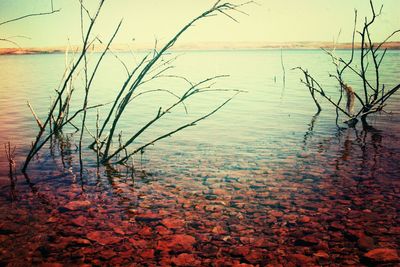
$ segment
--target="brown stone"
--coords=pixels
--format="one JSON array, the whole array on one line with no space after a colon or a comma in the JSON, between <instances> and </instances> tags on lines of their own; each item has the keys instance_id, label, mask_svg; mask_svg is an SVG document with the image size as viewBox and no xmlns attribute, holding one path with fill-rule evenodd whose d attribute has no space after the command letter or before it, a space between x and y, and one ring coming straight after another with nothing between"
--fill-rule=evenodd
<instances>
[{"instance_id":1,"label":"brown stone","mask_svg":"<svg viewBox=\"0 0 400 267\"><path fill-rule=\"evenodd\" d=\"M164 226L170 229L177 229L183 227L185 223L184 220L170 218L166 218L161 221L161 222Z\"/></svg>"},{"instance_id":2,"label":"brown stone","mask_svg":"<svg viewBox=\"0 0 400 267\"><path fill-rule=\"evenodd\" d=\"M73 211L78 210L87 209L91 204L91 202L89 201L82 201L78 200L76 201L72 201L67 203L64 207L65 209Z\"/></svg>"},{"instance_id":3,"label":"brown stone","mask_svg":"<svg viewBox=\"0 0 400 267\"><path fill-rule=\"evenodd\" d=\"M309 266L314 262L313 259L307 256L300 254L290 254L288 258L290 262L294 263L300 266Z\"/></svg>"},{"instance_id":4,"label":"brown stone","mask_svg":"<svg viewBox=\"0 0 400 267\"><path fill-rule=\"evenodd\" d=\"M159 250L166 251L174 250L175 251L190 251L193 249L193 245L196 243L196 239L192 236L184 234L177 234L165 240L160 240L157 245L157 249Z\"/></svg>"},{"instance_id":5,"label":"brown stone","mask_svg":"<svg viewBox=\"0 0 400 267\"><path fill-rule=\"evenodd\" d=\"M76 225L77 226L81 226L81 227L86 225L86 221L87 221L85 217L83 216L78 216L78 217L71 220L72 224Z\"/></svg>"},{"instance_id":6,"label":"brown stone","mask_svg":"<svg viewBox=\"0 0 400 267\"><path fill-rule=\"evenodd\" d=\"M106 245L113 244L117 243L121 241L121 238L113 236L110 232L104 231L94 231L87 234L87 238L90 240L95 241L102 245Z\"/></svg>"},{"instance_id":7,"label":"brown stone","mask_svg":"<svg viewBox=\"0 0 400 267\"><path fill-rule=\"evenodd\" d=\"M315 253L314 252L314 256L320 259L329 259L329 255L325 252L323 251L319 251Z\"/></svg>"},{"instance_id":8,"label":"brown stone","mask_svg":"<svg viewBox=\"0 0 400 267\"><path fill-rule=\"evenodd\" d=\"M376 263L386 263L399 262L400 260L400 259L396 250L395 249L385 248L378 248L372 250L368 252L363 255L363 259L365 262Z\"/></svg>"},{"instance_id":9,"label":"brown stone","mask_svg":"<svg viewBox=\"0 0 400 267\"><path fill-rule=\"evenodd\" d=\"M154 253L155 253L154 249L148 249L146 250L145 250L142 252L140 254L143 259L152 259L156 256L155 255Z\"/></svg>"},{"instance_id":10,"label":"brown stone","mask_svg":"<svg viewBox=\"0 0 400 267\"><path fill-rule=\"evenodd\" d=\"M177 266L198 266L202 263L200 261L196 259L193 255L185 253L182 253L177 256L172 258L172 262Z\"/></svg>"},{"instance_id":11,"label":"brown stone","mask_svg":"<svg viewBox=\"0 0 400 267\"><path fill-rule=\"evenodd\" d=\"M100 257L107 260L111 259L111 258L116 256L117 255L113 250L109 249L108 250L104 250L100 252Z\"/></svg>"},{"instance_id":12,"label":"brown stone","mask_svg":"<svg viewBox=\"0 0 400 267\"><path fill-rule=\"evenodd\" d=\"M240 256L244 257L250 253L250 248L247 246L237 246L233 247L230 251L230 254L234 256Z\"/></svg>"},{"instance_id":13,"label":"brown stone","mask_svg":"<svg viewBox=\"0 0 400 267\"><path fill-rule=\"evenodd\" d=\"M311 221L311 218L307 216L303 216L299 218L299 222L302 223L307 223Z\"/></svg>"}]
</instances>

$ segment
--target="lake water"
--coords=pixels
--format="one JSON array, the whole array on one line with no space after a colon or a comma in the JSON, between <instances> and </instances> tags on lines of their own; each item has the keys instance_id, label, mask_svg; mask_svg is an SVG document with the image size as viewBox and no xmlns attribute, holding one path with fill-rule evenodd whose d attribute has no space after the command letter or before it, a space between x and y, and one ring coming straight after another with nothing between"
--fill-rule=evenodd
<instances>
[{"instance_id":1,"label":"lake water","mask_svg":"<svg viewBox=\"0 0 400 267\"><path fill-rule=\"evenodd\" d=\"M300 66L308 69L333 96L338 96L335 80L328 75L335 71L329 57L319 50L240 50L236 51L197 51L173 52L169 57L179 56L168 74L184 76L195 82L218 75L230 76L216 80L215 88L244 90L229 103L211 117L151 146L141 155L134 156L135 175L121 166L100 169L100 176L96 176L95 153L89 149L84 150L84 176L80 178L76 147L79 136L72 127L65 128L62 138L54 142L53 154L47 145L31 163L28 173L30 183L18 173L16 185L11 186L8 174L8 164L2 149L0 158L1 216L3 230L0 234L0 263L41 262L91 263L95 265L136 263L161 265L176 264L185 260L194 265L208 265L214 262L260 264L316 263L321 264L334 263L338 266L360 264L366 251L376 248L399 249L399 214L400 142L399 93L389 101L386 110L391 112L370 117L370 122L378 131L364 131L360 128L340 130L335 126L335 110L322 100L323 111L315 117L316 109L307 89L300 81L302 74L293 68ZM16 146L16 165L20 167L38 128L26 103L28 99L39 116L44 119L65 68L65 54L0 56L0 140ZM186 103L188 112L181 106L147 131L131 149L196 118L210 111L235 93L225 91L201 94ZM156 93L140 96L131 103L118 128L125 139L175 98L167 94ZM89 105L111 102L126 77L123 67L113 56L108 56L101 68L90 92ZM388 51L380 79L389 89L400 81L400 51ZM167 89L179 95L188 87L182 79L166 78L147 82L140 90ZM77 109L82 103L82 77L77 77L71 109ZM118 53L128 66L134 66L144 54ZM362 88L354 75L347 75L346 80L356 91ZM88 117L87 128L94 132L96 112L90 111ZM91 204L70 209L67 204L78 200ZM107 104L99 109L100 122L110 108ZM373 245L360 244L365 236L372 239ZM99 241L95 234L108 236L106 244ZM83 143L88 144L93 140L86 132ZM337 51L338 56L350 56L350 51ZM283 79L282 60L286 71ZM70 260L64 255L74 255Z\"/></svg>"}]
</instances>

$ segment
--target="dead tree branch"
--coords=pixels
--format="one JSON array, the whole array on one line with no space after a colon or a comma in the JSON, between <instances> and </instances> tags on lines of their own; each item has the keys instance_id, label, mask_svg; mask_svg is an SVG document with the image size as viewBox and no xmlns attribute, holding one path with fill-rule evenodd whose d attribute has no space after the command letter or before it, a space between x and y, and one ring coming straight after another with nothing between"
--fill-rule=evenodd
<instances>
[{"instance_id":1,"label":"dead tree branch","mask_svg":"<svg viewBox=\"0 0 400 267\"><path fill-rule=\"evenodd\" d=\"M248 2L240 5L236 5L229 3L221 3L218 0L215 5L211 8L195 18L187 24L171 39L158 51L154 48L153 58L148 61L141 70L137 77L130 86L126 94L120 101L118 105L114 119L111 123L111 126L109 131L107 140L105 144L105 148L103 152L103 156L102 161L105 162L110 159L110 150L114 134L117 127L119 121L123 114L125 109L129 103L134 93L137 89L143 82L153 67L171 47L173 47L176 42L182 34L195 24L199 20L221 13L227 16L232 19L233 17L226 13L233 10L238 10L238 8L251 2ZM110 111L108 116L106 122L103 123L102 130L106 127L108 122L114 111L114 106ZM122 91L125 91L127 83L125 83ZM119 99L123 93L120 93L117 98ZM131 77L128 77L128 82L130 81ZM103 130L99 132L102 134ZM143 59L142 63L145 61Z\"/></svg>"},{"instance_id":2,"label":"dead tree branch","mask_svg":"<svg viewBox=\"0 0 400 267\"><path fill-rule=\"evenodd\" d=\"M350 59L346 61L342 58L335 55L333 51L324 51L331 57L332 61L336 68L336 74L330 76L335 78L339 84L340 94L338 101L334 102L330 96L327 96L320 85L315 88L316 81L307 71L301 68L296 68L301 70L306 77L306 81L301 81L309 88L310 93L317 92L330 102L336 109L337 114L336 121L338 118L338 111L350 118L345 122L354 127L360 118L364 126L369 127L366 119L368 115L383 110L385 103L392 95L398 91L400 84L393 87L390 91L385 91L385 85L381 79L381 65L388 49L381 50L382 46L391 38L398 33L400 33L400 30L395 30L381 42L376 45L372 39L371 27L375 22L377 17L381 16L383 5L377 13L372 0L370 0L371 18L369 19L366 17L361 31L356 31L357 16L357 11L355 11L351 53ZM353 91L351 87L346 84L343 77L346 71L351 71L357 75L361 81L362 87L362 92ZM358 64L354 64L355 42L355 33L357 32L361 38L360 57ZM357 99L361 107L354 115L350 108L354 106L353 99ZM347 111L341 107L342 92L346 92L347 104L346 102ZM370 71L374 73L372 79L369 75Z\"/></svg>"}]
</instances>

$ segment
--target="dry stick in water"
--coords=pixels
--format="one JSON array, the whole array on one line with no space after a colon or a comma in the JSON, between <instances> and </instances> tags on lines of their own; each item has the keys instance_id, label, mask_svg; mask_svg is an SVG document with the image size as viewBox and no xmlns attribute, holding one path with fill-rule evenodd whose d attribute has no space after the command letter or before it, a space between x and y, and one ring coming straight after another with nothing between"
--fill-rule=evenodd
<instances>
[{"instance_id":1,"label":"dry stick in water","mask_svg":"<svg viewBox=\"0 0 400 267\"><path fill-rule=\"evenodd\" d=\"M96 120L96 159L97 173L97 177L100 177L100 158L99 137L99 109L97 109Z\"/></svg>"},{"instance_id":2,"label":"dry stick in water","mask_svg":"<svg viewBox=\"0 0 400 267\"><path fill-rule=\"evenodd\" d=\"M237 22L234 18L225 12L233 10L241 13L245 13L237 9L244 5L252 2L252 1L239 5L235 5L230 3L226 3L220 4L220 1L217 1L212 8L203 13L191 21L180 30L161 50L157 52L155 51L153 58L147 63L141 71L136 79L130 87L128 92L125 96L121 101L117 110L115 117L113 121L107 138L103 155L102 161L105 162L109 159L109 152L114 134L118 123L121 117L133 94L152 67L162 56L164 53L172 47L183 33L187 30L196 22L204 18L217 15L217 12L223 14Z\"/></svg>"},{"instance_id":3,"label":"dry stick in water","mask_svg":"<svg viewBox=\"0 0 400 267\"><path fill-rule=\"evenodd\" d=\"M56 99L50 110L50 111L44 123L43 124L43 128L39 129L39 131L36 137L32 147L28 154L22 169L22 172L26 172L27 167L32 159L39 151L48 140L52 133L57 131L61 129L64 123L60 123L60 120L63 116L62 112L59 112L56 119L53 121L54 123L52 132L41 142L43 136L46 128L50 120L53 118L55 110L62 98L62 96L74 74L77 68L84 57L90 45L89 39L91 35L91 32L100 12L102 7L105 1L103 0L100 3L95 15L91 20L84 40L82 50L77 60L71 69L66 77L62 87L58 94ZM59 125L55 124L59 122Z\"/></svg>"},{"instance_id":4,"label":"dry stick in water","mask_svg":"<svg viewBox=\"0 0 400 267\"><path fill-rule=\"evenodd\" d=\"M10 179L14 180L13 179L13 177L15 166L15 154L16 146L13 147L13 149L11 149L11 143L9 142L4 145L7 160L9 164L9 171Z\"/></svg>"},{"instance_id":5,"label":"dry stick in water","mask_svg":"<svg viewBox=\"0 0 400 267\"><path fill-rule=\"evenodd\" d=\"M319 94L327 100L334 106L339 110L346 115L351 118L352 116L345 110L339 106L328 96L326 94L322 87L308 72L308 71L300 67L296 67L295 69L299 69L302 71L306 78L306 81L301 80L302 83L304 84L311 90L318 93Z\"/></svg>"},{"instance_id":6,"label":"dry stick in water","mask_svg":"<svg viewBox=\"0 0 400 267\"><path fill-rule=\"evenodd\" d=\"M16 177L14 177L15 169L15 153L16 147L15 145L13 149L11 149L11 143L9 142L4 145L7 160L9 164L9 174L11 190L10 194L11 198L11 200L14 200L16 198L15 187Z\"/></svg>"},{"instance_id":7,"label":"dry stick in water","mask_svg":"<svg viewBox=\"0 0 400 267\"><path fill-rule=\"evenodd\" d=\"M347 85L348 84L344 84L343 88L346 93L347 102L346 103L346 109L349 114L353 114L354 110L355 99L355 95L354 91L352 87Z\"/></svg>"},{"instance_id":8,"label":"dry stick in water","mask_svg":"<svg viewBox=\"0 0 400 267\"><path fill-rule=\"evenodd\" d=\"M105 55L109 49L111 44L116 36L122 24L122 20L121 20L115 30L112 36L106 46L97 62L91 75L90 79L88 79L87 58L85 53L84 57L84 61L85 85L85 93L83 105L83 115L80 134L79 143L79 153L80 171L81 177L83 173L82 149L82 142L85 125L87 112L88 101L89 91L91 87L93 81L99 67ZM82 14L84 7L81 1L81 20L82 28L83 30L83 18ZM84 41L83 31L82 31L82 38Z\"/></svg>"},{"instance_id":9,"label":"dry stick in water","mask_svg":"<svg viewBox=\"0 0 400 267\"><path fill-rule=\"evenodd\" d=\"M382 46L391 38L396 34L400 32L400 30L395 30L382 42L375 46L371 37L370 29L377 17L381 15L383 5L377 14L375 10L372 0L370 0L370 6L373 17L369 20L366 18L361 32L357 32L361 35L360 62L360 71L356 70L357 66L352 66L354 57L354 47L356 27L357 13L355 11L355 20L353 34L351 58L347 61L340 57L335 56L333 52L325 51L332 59L336 67L336 75L330 75L338 81L341 92L345 91L348 96L346 106L347 111L340 107L340 102L341 98L335 103L330 97L326 95L319 83L315 90L336 107L336 110L341 112L350 118L348 121L345 121L349 126L354 127L360 117L364 127L369 127L366 119L368 115L383 110L386 101L395 93L399 90L400 84L396 85L390 91L385 90L385 85L381 83L380 76L380 67L386 54L387 48L380 54ZM357 75L361 79L363 93L362 97L353 90L349 90L348 86L343 79L343 75L346 70L349 70ZM373 68L375 83L370 82L367 76L368 69L372 64ZM356 98L360 102L361 107L355 115L351 109ZM316 84L315 79L306 71L301 68L297 68L303 71L303 74ZM345 64L341 69L339 64ZM303 82L309 87L310 83ZM371 65L369 64L372 60Z\"/></svg>"},{"instance_id":10,"label":"dry stick in water","mask_svg":"<svg viewBox=\"0 0 400 267\"><path fill-rule=\"evenodd\" d=\"M43 129L43 124L35 112L29 101L27 101L27 104L32 114L33 115L36 122L39 128L39 129Z\"/></svg>"},{"instance_id":11,"label":"dry stick in water","mask_svg":"<svg viewBox=\"0 0 400 267\"><path fill-rule=\"evenodd\" d=\"M282 79L283 84L283 88L285 88L286 82L286 72L284 64L283 55L283 50L281 47L281 64L283 76Z\"/></svg>"},{"instance_id":12,"label":"dry stick in water","mask_svg":"<svg viewBox=\"0 0 400 267\"><path fill-rule=\"evenodd\" d=\"M113 113L118 104L120 99L125 91L134 75L139 68L144 64L147 59L147 57L150 55L146 55L142 60L130 74L128 74L128 78L125 81L122 87L117 95L115 101L114 99L113 104L104 122L103 123L99 133L99 139L100 139ZM95 143L94 141L90 146L92 148L94 147Z\"/></svg>"}]
</instances>

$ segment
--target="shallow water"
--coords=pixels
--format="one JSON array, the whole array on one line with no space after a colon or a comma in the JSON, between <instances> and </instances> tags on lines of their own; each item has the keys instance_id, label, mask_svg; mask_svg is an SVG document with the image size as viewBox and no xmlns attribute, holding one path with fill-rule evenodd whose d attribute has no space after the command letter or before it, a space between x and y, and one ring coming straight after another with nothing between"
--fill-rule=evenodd
<instances>
[{"instance_id":1,"label":"shallow water","mask_svg":"<svg viewBox=\"0 0 400 267\"><path fill-rule=\"evenodd\" d=\"M337 130L334 111L325 102L322 113L314 117L315 107L306 88L300 83L301 73L290 69L299 66L307 67L324 84L329 92L336 94L335 81L327 75L334 70L328 58L319 50L284 50L282 54L286 73L284 83L281 64L281 50L259 50L255 51L207 51L175 52L170 56L180 55L171 74L184 75L195 81L222 74L231 76L219 80L215 87L245 90L210 118L148 148L145 153L134 157L135 173L116 165L116 169L104 168L96 175L94 151L84 150L85 175L80 177L75 143L79 137L72 128L66 130L61 138L53 143L52 150L44 149L30 167L29 177L17 175L17 183L11 186L3 150L0 161L1 211L2 222L0 235L1 263L30 263L57 262L71 264L115 265L132 263L154 265L232 265L241 263L267 265L314 264L339 266L362 264L364 252L377 248L399 249L399 199L400 157L398 105L399 95L394 96L386 109L395 115L383 114L371 118L371 123L378 131L363 131L359 129ZM25 102L29 99L39 116L44 116L64 69L65 55L0 56L0 140L16 146L16 161L19 166L36 133L35 123ZM138 145L205 113L232 95L232 92L203 94L188 104L188 115L181 106L139 140ZM125 137L155 115L158 108L173 100L167 95L149 94L132 103L119 128ZM93 87L90 105L111 101L124 79L123 67L113 58L109 57ZM400 51L389 51L381 77L388 89L399 81ZM146 84L143 89L167 88L179 94L188 85L178 79L162 79ZM118 55L132 65L144 54L127 54ZM75 108L81 104L82 89L76 80ZM88 128L93 131L95 126L95 113L89 114ZM355 77L348 76L348 83L357 88ZM98 111L104 116L108 109L106 105ZM90 134L85 134L85 144L91 141ZM342 55L349 55L349 51L337 51Z\"/></svg>"}]
</instances>

